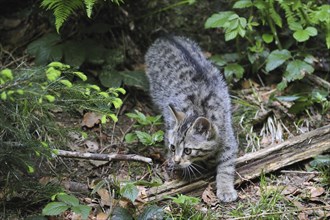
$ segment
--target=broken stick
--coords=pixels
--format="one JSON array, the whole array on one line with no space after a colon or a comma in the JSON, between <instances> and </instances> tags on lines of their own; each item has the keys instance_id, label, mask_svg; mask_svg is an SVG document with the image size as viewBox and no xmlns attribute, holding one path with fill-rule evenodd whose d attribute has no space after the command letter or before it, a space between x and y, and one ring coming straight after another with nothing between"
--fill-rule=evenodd
<instances>
[{"instance_id":1,"label":"broken stick","mask_svg":"<svg viewBox=\"0 0 330 220\"><path fill-rule=\"evenodd\" d=\"M253 153L249 153L236 159L236 168L239 178L236 178L235 185L239 184L247 180L250 180L259 176L263 173L268 173L279 169L303 160L305 160L325 152L330 151L330 125L325 126L292 138L279 144L271 146ZM151 201L158 201L164 199L165 196L172 196L178 194L190 194L199 197L210 182L214 187L214 177L215 173L209 173L208 175L190 182L177 180L166 182L159 187L150 188L146 200Z\"/></svg>"},{"instance_id":2,"label":"broken stick","mask_svg":"<svg viewBox=\"0 0 330 220\"><path fill-rule=\"evenodd\" d=\"M116 153L108 154L103 154L89 153L77 152L61 150L57 150L56 155L58 156L71 158L75 158L88 159L94 160L113 161L131 161L142 162L147 163L151 165L152 163L152 159L150 158L134 154L114 154Z\"/></svg>"}]
</instances>

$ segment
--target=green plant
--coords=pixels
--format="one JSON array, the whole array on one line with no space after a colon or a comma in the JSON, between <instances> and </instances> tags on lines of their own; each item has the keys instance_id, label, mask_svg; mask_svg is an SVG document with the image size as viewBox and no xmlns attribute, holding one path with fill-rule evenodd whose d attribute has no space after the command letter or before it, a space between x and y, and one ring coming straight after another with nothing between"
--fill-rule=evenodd
<instances>
[{"instance_id":1,"label":"green plant","mask_svg":"<svg viewBox=\"0 0 330 220\"><path fill-rule=\"evenodd\" d=\"M330 103L327 98L329 97L329 92L324 90L316 89L314 89L310 92L300 93L288 96L280 96L276 97L277 100L289 102L293 102L294 104L290 107L289 112L297 114L305 110L306 108L311 106L315 104L319 104L321 107L321 113L324 114L328 111L330 107Z\"/></svg>"},{"instance_id":2,"label":"green plant","mask_svg":"<svg viewBox=\"0 0 330 220\"><path fill-rule=\"evenodd\" d=\"M310 166L308 169L309 171L316 170L322 173L322 182L326 185L330 186L330 155L328 154L324 154L326 155L319 155L314 158L309 164Z\"/></svg>"},{"instance_id":3,"label":"green plant","mask_svg":"<svg viewBox=\"0 0 330 220\"><path fill-rule=\"evenodd\" d=\"M76 117L79 111L90 111L97 112L103 115L101 122L105 124L108 119L118 121L113 109L121 107L122 101L118 96L125 93L125 90L121 88L111 88L103 92L100 87L96 85L86 83L87 79L86 75L74 69L67 65L57 62L49 63L48 68L32 68L28 70L23 69L14 71L6 69L0 71L0 146L0 164L0 188L6 189L4 192L8 201L23 187L17 187L17 182L23 184L32 180L40 161L44 159L51 159L51 154L56 153L56 149L65 147L69 131L80 129L68 125L64 125L57 122L58 117L61 113L67 117Z\"/></svg>"},{"instance_id":4,"label":"green plant","mask_svg":"<svg viewBox=\"0 0 330 220\"><path fill-rule=\"evenodd\" d=\"M161 119L161 115L153 116L147 116L140 112L136 110L135 109L135 113L127 113L126 115L130 118L136 120L137 124L134 127L138 129L148 129L148 132L139 130L133 131L135 132L127 133L125 136L125 142L128 143L132 143L137 141L137 140L146 146L151 146L163 141L164 136L164 132L162 130L154 131L155 126L162 124Z\"/></svg>"},{"instance_id":5,"label":"green plant","mask_svg":"<svg viewBox=\"0 0 330 220\"><path fill-rule=\"evenodd\" d=\"M42 0L41 5L41 7L45 8L47 10L52 10L55 17L55 24L57 32L59 32L63 24L73 13L78 11L81 9L85 9L87 15L90 19L92 15L92 11L95 6L99 1L97 0L74 0L70 1L62 0ZM110 0L113 2L117 4L118 5L124 1L120 0Z\"/></svg>"},{"instance_id":6,"label":"green plant","mask_svg":"<svg viewBox=\"0 0 330 220\"><path fill-rule=\"evenodd\" d=\"M57 202L51 202L46 205L42 210L42 214L46 216L56 216L62 214L68 210L70 210L77 214L80 214L82 219L88 219L88 216L92 208L90 206L84 205L79 204L79 200L76 197L62 192L63 193L58 193L51 197L53 201L56 199L58 200Z\"/></svg>"},{"instance_id":7,"label":"green plant","mask_svg":"<svg viewBox=\"0 0 330 220\"><path fill-rule=\"evenodd\" d=\"M171 205L170 209L171 211L167 213L170 217L172 219L180 220L189 219L195 220L210 219L214 219L210 213L204 213L197 209L196 210L196 206L200 203L200 199L195 197L180 194L175 197L166 197L169 198L174 204L175 205Z\"/></svg>"},{"instance_id":8,"label":"green plant","mask_svg":"<svg viewBox=\"0 0 330 220\"><path fill-rule=\"evenodd\" d=\"M259 188L260 198L256 201L244 203L239 203L237 208L231 212L231 217L245 217L248 219L280 219L285 216L285 210L289 207L290 203L281 193L285 186L274 186L270 185L263 173L260 178L260 184ZM286 217L291 218L289 211Z\"/></svg>"},{"instance_id":9,"label":"green plant","mask_svg":"<svg viewBox=\"0 0 330 220\"><path fill-rule=\"evenodd\" d=\"M327 48L330 48L330 21L329 16L327 16L330 6L319 2L283 0L236 0L232 7L234 11L225 11L214 14L205 22L205 28L221 28L225 33L225 41L236 40L236 53L231 54L230 58L222 56L216 57L216 63L224 66L225 74L228 79L232 79L234 74L237 79L243 78L243 65L250 63L252 73L258 73L261 69L266 75L280 67L282 70L282 82L278 84L278 89L282 90L287 87L288 83L294 81L302 79L307 74L312 74L314 71L312 59L314 51L307 48L307 43L313 38L322 38ZM285 19L282 19L281 14L285 14ZM240 48L249 48L246 51Z\"/></svg>"}]
</instances>

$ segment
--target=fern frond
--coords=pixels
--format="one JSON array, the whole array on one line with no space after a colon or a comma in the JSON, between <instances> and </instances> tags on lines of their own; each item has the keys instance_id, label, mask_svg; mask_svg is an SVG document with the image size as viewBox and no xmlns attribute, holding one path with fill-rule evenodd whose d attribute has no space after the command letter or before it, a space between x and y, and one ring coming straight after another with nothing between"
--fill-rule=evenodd
<instances>
[{"instance_id":1,"label":"fern frond","mask_svg":"<svg viewBox=\"0 0 330 220\"><path fill-rule=\"evenodd\" d=\"M284 10L286 18L288 24L290 29L293 30L294 30L297 23L299 23L296 18L294 13L291 8L288 2L284 1L280 1L282 0L278 1L281 8Z\"/></svg>"},{"instance_id":2,"label":"fern frond","mask_svg":"<svg viewBox=\"0 0 330 220\"><path fill-rule=\"evenodd\" d=\"M86 8L86 12L88 17L91 18L92 11L94 4L95 6L96 0L84 0L84 1Z\"/></svg>"},{"instance_id":3,"label":"fern frond","mask_svg":"<svg viewBox=\"0 0 330 220\"><path fill-rule=\"evenodd\" d=\"M83 0L43 0L41 4L42 7L46 8L46 10L52 10L55 17L55 24L57 32L59 32L59 30L63 24L74 11L80 8L83 8L84 6ZM90 0L89 2L90 2L94 0Z\"/></svg>"},{"instance_id":4,"label":"fern frond","mask_svg":"<svg viewBox=\"0 0 330 220\"><path fill-rule=\"evenodd\" d=\"M282 27L282 20L280 16L277 12L274 5L274 0L270 0L269 3L269 8L268 8L270 15L271 18L277 26Z\"/></svg>"}]
</instances>

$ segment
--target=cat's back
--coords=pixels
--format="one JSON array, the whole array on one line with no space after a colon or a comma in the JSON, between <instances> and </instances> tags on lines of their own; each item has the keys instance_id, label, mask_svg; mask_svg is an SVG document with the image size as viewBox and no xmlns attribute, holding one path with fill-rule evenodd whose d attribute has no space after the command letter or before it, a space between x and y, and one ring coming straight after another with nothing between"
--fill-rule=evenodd
<instances>
[{"instance_id":1,"label":"cat's back","mask_svg":"<svg viewBox=\"0 0 330 220\"><path fill-rule=\"evenodd\" d=\"M166 85L172 87L187 84L191 85L194 84L219 84L222 78L217 69L206 59L198 45L190 39L183 37L173 36L171 37L165 37L157 39L150 47L146 54L145 58L147 73L151 84L161 82Z\"/></svg>"},{"instance_id":2,"label":"cat's back","mask_svg":"<svg viewBox=\"0 0 330 220\"><path fill-rule=\"evenodd\" d=\"M226 85L218 69L213 66L204 56L200 48L195 42L183 37L158 38L151 46L147 52L145 57L146 67L146 72L149 79L150 89L150 93L155 104L167 114L168 105L172 105L181 111L192 111L205 116L213 114L209 109L222 109L227 108L229 98Z\"/></svg>"}]
</instances>

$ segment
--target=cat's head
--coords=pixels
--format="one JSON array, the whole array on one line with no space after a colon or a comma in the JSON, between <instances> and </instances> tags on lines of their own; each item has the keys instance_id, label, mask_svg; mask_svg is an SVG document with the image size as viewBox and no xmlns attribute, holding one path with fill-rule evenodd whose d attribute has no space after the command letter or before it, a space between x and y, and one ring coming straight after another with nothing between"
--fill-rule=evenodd
<instances>
[{"instance_id":1,"label":"cat's head","mask_svg":"<svg viewBox=\"0 0 330 220\"><path fill-rule=\"evenodd\" d=\"M188 168L192 165L199 161L204 161L207 163L205 160L213 156L217 153L218 148L217 133L215 128L210 120L204 117L199 117L192 115L187 115L183 112L177 111L170 105L171 116L175 119L175 126L169 131L168 136L168 140L170 155L169 161L172 168L177 169L184 169Z\"/></svg>"}]
</instances>

